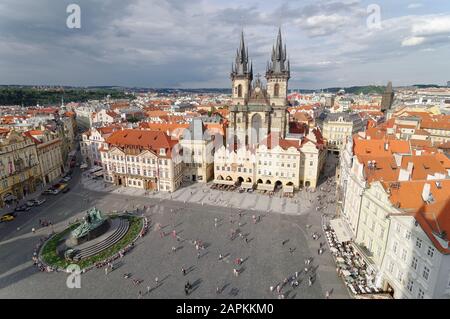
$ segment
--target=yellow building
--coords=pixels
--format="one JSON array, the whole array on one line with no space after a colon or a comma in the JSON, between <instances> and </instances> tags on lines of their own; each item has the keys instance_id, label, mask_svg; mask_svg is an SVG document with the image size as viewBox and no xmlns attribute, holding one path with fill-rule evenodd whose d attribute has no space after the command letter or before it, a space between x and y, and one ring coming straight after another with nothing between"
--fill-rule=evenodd
<instances>
[{"instance_id":1,"label":"yellow building","mask_svg":"<svg viewBox=\"0 0 450 319\"><path fill-rule=\"evenodd\" d=\"M12 130L4 129L0 129L0 207L11 204L36 190L38 185L41 184L41 178L36 146L31 138Z\"/></svg>"},{"instance_id":2,"label":"yellow building","mask_svg":"<svg viewBox=\"0 0 450 319\"><path fill-rule=\"evenodd\" d=\"M37 154L43 183L46 184L51 183L61 176L64 170L62 140L58 135L59 134L53 132L40 130L33 130L25 133L26 135L31 137L35 143L37 148Z\"/></svg>"}]
</instances>

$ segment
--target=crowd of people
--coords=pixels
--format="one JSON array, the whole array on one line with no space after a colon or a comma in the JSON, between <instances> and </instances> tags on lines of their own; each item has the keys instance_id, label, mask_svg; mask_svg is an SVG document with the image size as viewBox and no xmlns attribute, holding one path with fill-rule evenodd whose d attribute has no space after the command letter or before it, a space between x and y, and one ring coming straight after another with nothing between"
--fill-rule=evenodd
<instances>
[{"instance_id":1,"label":"crowd of people","mask_svg":"<svg viewBox=\"0 0 450 319\"><path fill-rule=\"evenodd\" d=\"M331 252L335 259L337 267L336 271L340 277L342 277L346 285L351 292L356 295L359 294L373 294L383 292L374 285L375 274L368 266L362 257L355 249L350 241L346 242L339 242L334 230L329 226L325 228L325 232Z\"/></svg>"},{"instance_id":2,"label":"crowd of people","mask_svg":"<svg viewBox=\"0 0 450 319\"><path fill-rule=\"evenodd\" d=\"M38 268L39 271L44 272L52 272L57 271L57 268L52 267L40 261L39 257L39 253L43 245L52 235L53 234L51 234L44 237L41 237L38 244L35 246L32 257L33 265Z\"/></svg>"}]
</instances>

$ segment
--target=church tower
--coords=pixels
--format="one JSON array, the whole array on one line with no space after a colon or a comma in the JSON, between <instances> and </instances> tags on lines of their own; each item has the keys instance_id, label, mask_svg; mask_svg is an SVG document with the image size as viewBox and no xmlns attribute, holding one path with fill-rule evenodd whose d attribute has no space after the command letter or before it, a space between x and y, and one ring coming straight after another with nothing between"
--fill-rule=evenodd
<instances>
[{"instance_id":1,"label":"church tower","mask_svg":"<svg viewBox=\"0 0 450 319\"><path fill-rule=\"evenodd\" d=\"M280 27L275 46L273 46L272 51L271 59L267 64L266 74L267 84L267 90L269 97L270 104L273 108L272 121L272 127L278 128L283 138L286 133L287 111L287 107L288 103L287 99L288 91L288 82L290 78L290 63L287 57L286 46L283 44L281 32L281 28Z\"/></svg>"},{"instance_id":2,"label":"church tower","mask_svg":"<svg viewBox=\"0 0 450 319\"><path fill-rule=\"evenodd\" d=\"M394 93L393 89L392 82L388 82L387 86L384 93L382 95L381 110L384 114L391 109L394 99Z\"/></svg>"},{"instance_id":3,"label":"church tower","mask_svg":"<svg viewBox=\"0 0 450 319\"><path fill-rule=\"evenodd\" d=\"M233 105L245 105L248 99L250 92L251 84L253 77L253 71L252 62L249 66L248 53L248 47L245 46L244 35L242 31L241 36L240 46L237 52L235 61L232 65L231 75L232 85L232 95Z\"/></svg>"}]
</instances>

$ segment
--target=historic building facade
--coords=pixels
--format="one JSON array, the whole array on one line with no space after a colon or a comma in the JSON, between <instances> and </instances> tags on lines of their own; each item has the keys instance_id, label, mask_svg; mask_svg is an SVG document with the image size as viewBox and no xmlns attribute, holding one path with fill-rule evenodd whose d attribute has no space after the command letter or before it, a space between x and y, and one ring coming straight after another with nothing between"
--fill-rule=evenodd
<instances>
[{"instance_id":1,"label":"historic building facade","mask_svg":"<svg viewBox=\"0 0 450 319\"><path fill-rule=\"evenodd\" d=\"M165 132L134 129L125 129L114 132L111 136L107 138L101 151L101 155L104 172L104 180L119 186L133 187L148 190L154 190L172 192L179 188L182 182L183 172L183 165L181 155L178 154L180 148L177 140L172 140Z\"/></svg>"},{"instance_id":2,"label":"historic building facade","mask_svg":"<svg viewBox=\"0 0 450 319\"><path fill-rule=\"evenodd\" d=\"M214 170L214 146L212 136L207 130L201 119L194 119L190 124L188 128L184 130L182 137L179 143L183 151L184 173L183 181L201 182L208 182L213 178Z\"/></svg>"},{"instance_id":3,"label":"historic building facade","mask_svg":"<svg viewBox=\"0 0 450 319\"><path fill-rule=\"evenodd\" d=\"M0 129L0 207L13 203L17 200L21 199L28 194L34 192L41 183L40 171L38 157L35 144L31 138L13 130L6 129Z\"/></svg>"},{"instance_id":4,"label":"historic building facade","mask_svg":"<svg viewBox=\"0 0 450 319\"><path fill-rule=\"evenodd\" d=\"M232 65L231 77L232 85L232 104L229 108L229 127L225 145L218 148L214 156L214 167L215 183L232 185L237 184L244 188L251 188L255 186L258 190L272 191L281 189L285 192L290 192L303 186L316 187L319 178L319 174L325 162L326 153L322 137L318 128L309 128L302 134L295 136L289 134L288 91L288 82L290 78L290 64L287 58L287 51L282 39L281 30L279 30L275 44L272 49L271 57L266 69L266 84L262 83L259 74L254 81L253 68L242 33L235 61Z\"/></svg>"},{"instance_id":5,"label":"historic building facade","mask_svg":"<svg viewBox=\"0 0 450 319\"><path fill-rule=\"evenodd\" d=\"M253 67L251 62L249 61L248 50L245 45L243 33L241 36L240 46L237 52L235 62L232 66L231 76L232 84L232 105L230 108L230 133L236 138L230 143L248 146L249 145L255 146L266 136L272 132L277 132L283 137L285 136L288 116L287 112L288 100L287 102L288 82L290 78L290 65L287 59L286 47L283 44L280 29L275 45L272 50L272 54L270 62L268 62L266 73L267 86L264 86L258 75L253 84Z\"/></svg>"}]
</instances>

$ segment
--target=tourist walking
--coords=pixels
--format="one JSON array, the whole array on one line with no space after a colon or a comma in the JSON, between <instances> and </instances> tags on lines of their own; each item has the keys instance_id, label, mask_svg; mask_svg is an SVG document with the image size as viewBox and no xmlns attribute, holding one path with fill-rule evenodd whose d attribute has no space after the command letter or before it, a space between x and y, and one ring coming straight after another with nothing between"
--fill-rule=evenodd
<instances>
[{"instance_id":1,"label":"tourist walking","mask_svg":"<svg viewBox=\"0 0 450 319\"><path fill-rule=\"evenodd\" d=\"M181 270L183 275L186 275L186 271L184 267L182 267Z\"/></svg>"}]
</instances>

